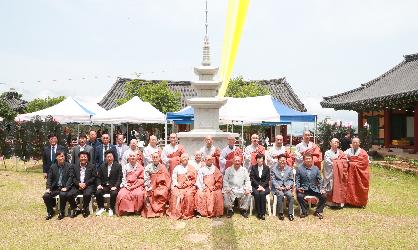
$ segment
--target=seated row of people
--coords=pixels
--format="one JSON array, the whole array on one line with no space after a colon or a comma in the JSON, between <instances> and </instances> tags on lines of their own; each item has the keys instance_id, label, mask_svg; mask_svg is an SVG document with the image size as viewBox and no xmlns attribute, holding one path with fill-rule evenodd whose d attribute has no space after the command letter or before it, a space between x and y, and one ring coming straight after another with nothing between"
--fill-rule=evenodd
<instances>
[{"instance_id":1,"label":"seated row of people","mask_svg":"<svg viewBox=\"0 0 418 250\"><path fill-rule=\"evenodd\" d=\"M105 161L96 173L95 167L89 162L89 153L84 151L79 151L80 165L73 165L65 161L64 151L57 151L57 162L51 166L48 176L46 192L43 197L47 210L47 221L53 217L54 211L55 196L59 195L60 199L58 220L64 218L66 201L70 204L70 217L74 218L77 214L82 213L84 217L88 217L90 213L88 208L92 195L96 196L98 210L95 215L100 216L105 212L104 205L104 194L110 194L109 217L115 213L120 216L129 213L141 214L144 218L159 217L165 214L174 219L188 219L194 216L217 217L224 215L224 206L227 210L227 218L232 216L234 203L237 198L241 215L248 218L251 196L253 194L258 218L264 220L266 211L266 195L270 193L269 181L272 180L272 193L278 196L279 218L283 219L283 198L285 194L289 201L289 219L293 221L293 197L289 193L293 186L293 178L290 167L286 165L286 158L283 154L279 158L279 165L270 172L270 168L264 163L264 155L257 155L257 165L252 166L250 173L242 165L241 156L234 157L234 165L228 168L223 177L220 171L213 163L213 159L210 155L206 157L205 164L196 171L195 167L189 164L189 157L187 153L183 153L180 157L180 164L174 167L172 177L156 152L152 154L152 162L144 168L138 161L138 152L133 151L129 155L128 163L122 167L114 160L112 151L108 150L105 154ZM310 177L321 178L316 175L320 171L313 169L309 176L301 173L297 187L300 193L312 194L316 190ZM83 195L82 210L77 207L76 200L77 195Z\"/></svg>"}]
</instances>

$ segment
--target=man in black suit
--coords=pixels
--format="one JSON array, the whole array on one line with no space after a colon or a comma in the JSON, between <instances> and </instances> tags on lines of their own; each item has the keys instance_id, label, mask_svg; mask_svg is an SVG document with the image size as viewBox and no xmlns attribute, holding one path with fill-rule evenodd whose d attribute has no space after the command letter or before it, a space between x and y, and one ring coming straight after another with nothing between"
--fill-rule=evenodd
<instances>
[{"instance_id":1,"label":"man in black suit","mask_svg":"<svg viewBox=\"0 0 418 250\"><path fill-rule=\"evenodd\" d=\"M89 162L93 164L94 162L94 150L92 146L86 144L87 139L86 135L82 134L79 137L79 143L78 145L73 147L72 151L71 162L74 165L78 165L80 164L78 155L80 151L85 151L90 155L89 160L90 158Z\"/></svg>"},{"instance_id":2,"label":"man in black suit","mask_svg":"<svg viewBox=\"0 0 418 250\"><path fill-rule=\"evenodd\" d=\"M95 192L96 172L94 165L89 163L89 154L85 151L79 152L80 165L73 165L72 172L73 186L71 190L67 194L70 204L72 210L70 216L72 218L76 217L76 213L75 209L77 208L75 200L76 196L82 194L83 196L83 217L88 217L90 213L88 209L92 194Z\"/></svg>"},{"instance_id":3,"label":"man in black suit","mask_svg":"<svg viewBox=\"0 0 418 250\"><path fill-rule=\"evenodd\" d=\"M297 199L302 211L300 217L303 218L308 216L308 206L304 199L306 195L314 196L318 198L319 202L318 202L314 216L316 216L320 219L323 219L323 210L325 206L326 200L326 193L324 189L322 189L322 178L319 169L313 163L313 158L311 154L308 153L303 156L303 164L297 168L296 175L296 179Z\"/></svg>"},{"instance_id":4,"label":"man in black suit","mask_svg":"<svg viewBox=\"0 0 418 250\"><path fill-rule=\"evenodd\" d=\"M265 221L266 205L266 197L270 192L269 184L270 178L270 171L269 167L265 163L265 156L260 153L256 155L256 160L257 164L252 166L250 169L250 177L252 189L252 194L254 197L256 209L258 213L257 218Z\"/></svg>"},{"instance_id":5,"label":"man in black suit","mask_svg":"<svg viewBox=\"0 0 418 250\"><path fill-rule=\"evenodd\" d=\"M95 152L95 165L97 170L99 169L102 164L105 160L105 153L107 150L111 150L114 156L114 159L117 163L118 161L118 154L115 145L111 145L109 141L110 139L110 137L108 133L103 133L102 138L102 142L104 143L96 147Z\"/></svg>"},{"instance_id":6,"label":"man in black suit","mask_svg":"<svg viewBox=\"0 0 418 250\"><path fill-rule=\"evenodd\" d=\"M101 143L97 138L97 134L96 131L92 130L90 130L89 133L89 140L87 141L87 145L91 146L92 148L93 146L93 151L95 154L95 148L102 144ZM93 160L95 160L95 155L93 155Z\"/></svg>"},{"instance_id":7,"label":"man in black suit","mask_svg":"<svg viewBox=\"0 0 418 250\"><path fill-rule=\"evenodd\" d=\"M52 218L54 214L53 207L55 204L55 196L60 195L60 213L57 219L62 219L64 216L64 211L68 190L70 190L72 183L71 171L72 167L71 164L65 161L65 152L61 150L57 150L55 154L56 154L56 163L52 164L49 170L46 187L46 190L43 196L43 199L47 209L46 221Z\"/></svg>"},{"instance_id":8,"label":"man in black suit","mask_svg":"<svg viewBox=\"0 0 418 250\"><path fill-rule=\"evenodd\" d=\"M110 199L109 216L113 216L115 209L116 198L119 190L122 179L122 168L120 164L114 161L113 153L110 149L105 152L106 160L101 166L98 171L98 175L96 179L97 188L96 195L97 202L99 210L95 215L99 216L105 211L104 206L104 201L103 194L110 194Z\"/></svg>"},{"instance_id":9,"label":"man in black suit","mask_svg":"<svg viewBox=\"0 0 418 250\"><path fill-rule=\"evenodd\" d=\"M52 164L55 163L56 156L56 152L59 151L64 151L65 153L65 149L62 145L57 145L57 136L54 134L50 134L49 136L48 134L49 145L45 146L43 150L43 155L42 159L43 161L43 171L44 179L47 179L47 175Z\"/></svg>"}]
</instances>

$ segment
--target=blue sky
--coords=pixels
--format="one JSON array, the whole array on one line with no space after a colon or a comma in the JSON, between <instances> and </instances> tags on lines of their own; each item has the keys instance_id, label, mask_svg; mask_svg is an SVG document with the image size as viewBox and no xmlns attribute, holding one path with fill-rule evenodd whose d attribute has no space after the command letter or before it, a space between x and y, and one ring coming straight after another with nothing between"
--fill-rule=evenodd
<instances>
[{"instance_id":1,"label":"blue sky","mask_svg":"<svg viewBox=\"0 0 418 250\"><path fill-rule=\"evenodd\" d=\"M0 0L0 84L0 93L14 87L28 99L39 97L66 95L81 96L87 99L98 99L107 92L117 76L133 77L140 72L145 79L196 80L192 68L201 62L201 48L204 32L204 0L121 0L117 1L91 0L36 0ZM350 112L321 109L319 103L323 97L355 88L385 72L403 60L403 55L418 52L418 1L410 0L397 1L357 0L348 1L312 0L287 1L277 0L252 0L250 5L233 75L242 75L246 79L268 79L285 77L305 104L310 112L319 114L321 118L329 115L334 119L356 122L355 112ZM227 0L209 0L209 31L213 64L219 65L220 61L227 6Z\"/></svg>"}]
</instances>

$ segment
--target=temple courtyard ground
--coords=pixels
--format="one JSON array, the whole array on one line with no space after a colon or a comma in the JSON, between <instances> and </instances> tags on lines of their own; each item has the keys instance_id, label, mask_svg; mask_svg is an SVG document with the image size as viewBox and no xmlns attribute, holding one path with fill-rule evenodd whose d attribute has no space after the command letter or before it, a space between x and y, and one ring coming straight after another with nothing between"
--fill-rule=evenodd
<instances>
[{"instance_id":1,"label":"temple courtyard ground","mask_svg":"<svg viewBox=\"0 0 418 250\"><path fill-rule=\"evenodd\" d=\"M277 249L281 248L300 249L327 249L340 248L344 249L363 248L400 249L418 249L418 176L375 166L371 168L371 184L369 204L366 208L345 208L341 210L326 209L324 213L325 218L320 220L312 216L302 219L297 216L294 221L281 221L276 217L267 217L266 221L257 220L255 216L245 219L236 213L230 220L224 217L219 219L196 218L186 221L173 221L168 218L146 219L139 216L112 217L104 216L99 217L91 216L85 219L81 216L71 219L67 217L60 221L55 217L49 221L44 221L45 209L41 198L45 187L40 168L36 166L26 171L21 165L16 172L15 165L1 165L0 176L0 249L111 249L119 248L132 249ZM296 215L300 209L296 208Z\"/></svg>"}]
</instances>

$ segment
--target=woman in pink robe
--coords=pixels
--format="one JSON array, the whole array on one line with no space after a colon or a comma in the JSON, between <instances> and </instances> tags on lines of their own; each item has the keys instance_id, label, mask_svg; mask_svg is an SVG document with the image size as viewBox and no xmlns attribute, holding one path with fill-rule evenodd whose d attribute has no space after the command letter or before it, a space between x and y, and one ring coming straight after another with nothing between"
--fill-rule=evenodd
<instances>
[{"instance_id":1,"label":"woman in pink robe","mask_svg":"<svg viewBox=\"0 0 418 250\"><path fill-rule=\"evenodd\" d=\"M176 166L173 171L172 180L171 196L167 213L172 219L188 219L194 217L195 205L195 199L196 189L195 185L196 181L196 172L194 167L188 164L188 158L189 158L187 154L183 154L181 157L181 165Z\"/></svg>"},{"instance_id":2,"label":"woman in pink robe","mask_svg":"<svg viewBox=\"0 0 418 250\"><path fill-rule=\"evenodd\" d=\"M135 213L139 214L143 208L144 202L144 170L143 166L137 163L137 157L134 151L129 156L129 163L124 166L122 170L123 176L121 188L117 196L116 203L116 212L118 216L128 213Z\"/></svg>"},{"instance_id":3,"label":"woman in pink robe","mask_svg":"<svg viewBox=\"0 0 418 250\"><path fill-rule=\"evenodd\" d=\"M197 184L198 190L196 196L196 209L198 213L202 216L213 217L218 217L223 215L224 210L224 206L222 190L223 180L220 170L213 165L213 156L207 156L205 162L206 160L206 166L202 166L199 170Z\"/></svg>"},{"instance_id":4,"label":"woman in pink robe","mask_svg":"<svg viewBox=\"0 0 418 250\"><path fill-rule=\"evenodd\" d=\"M142 212L142 216L148 218L156 217L160 217L164 215L166 211L166 206L169 200L170 193L171 179L166 167L160 163L160 157L158 153L153 153L152 156L153 163L146 166L144 174L145 187L146 193L145 195L146 199L144 208Z\"/></svg>"}]
</instances>

